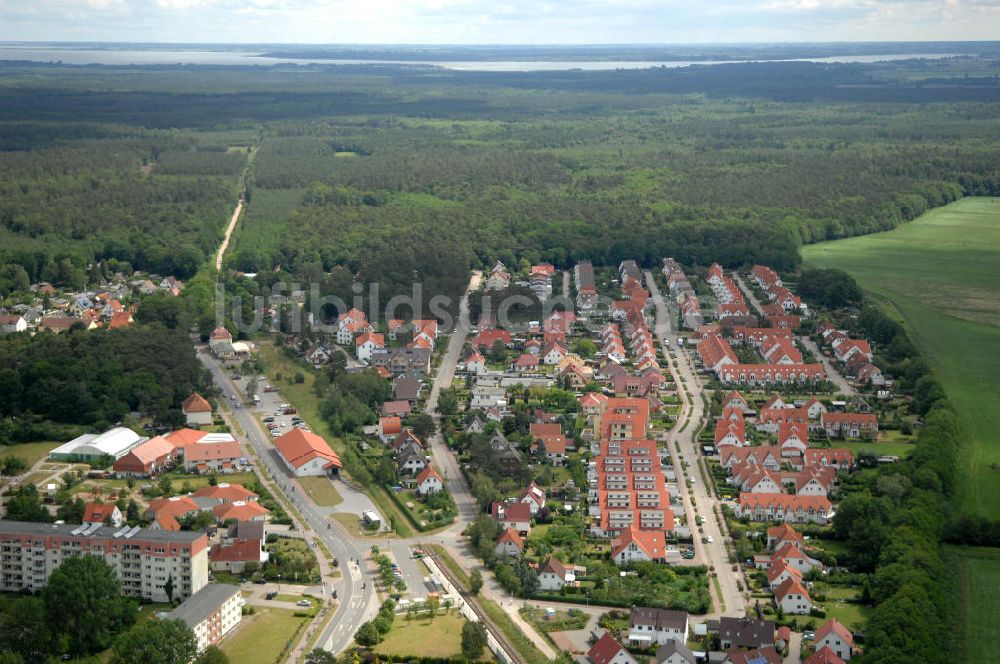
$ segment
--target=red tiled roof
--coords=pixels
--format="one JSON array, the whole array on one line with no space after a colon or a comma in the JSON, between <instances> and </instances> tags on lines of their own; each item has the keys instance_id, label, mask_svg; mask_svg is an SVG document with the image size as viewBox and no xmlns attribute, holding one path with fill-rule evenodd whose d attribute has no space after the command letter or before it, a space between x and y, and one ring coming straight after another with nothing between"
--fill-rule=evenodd
<instances>
[{"instance_id":1,"label":"red tiled roof","mask_svg":"<svg viewBox=\"0 0 1000 664\"><path fill-rule=\"evenodd\" d=\"M220 521L226 521L232 519L240 521L249 521L260 516L265 516L271 512L256 501L237 501L229 503L223 503L212 508L213 512Z\"/></svg>"},{"instance_id":2,"label":"red tiled roof","mask_svg":"<svg viewBox=\"0 0 1000 664\"><path fill-rule=\"evenodd\" d=\"M818 642L825 638L829 633L834 632L845 643L849 646L853 646L853 635L848 628L835 619L831 619L822 625L816 632L814 641Z\"/></svg>"},{"instance_id":3,"label":"red tiled roof","mask_svg":"<svg viewBox=\"0 0 1000 664\"><path fill-rule=\"evenodd\" d=\"M156 514L155 521L162 531L180 531L181 527L176 518L170 513L161 512Z\"/></svg>"},{"instance_id":4,"label":"red tiled roof","mask_svg":"<svg viewBox=\"0 0 1000 664\"><path fill-rule=\"evenodd\" d=\"M229 562L235 562L239 561L248 562L259 562L261 553L261 542L258 540L240 540L227 546L217 544L210 549L209 556L210 561Z\"/></svg>"},{"instance_id":5,"label":"red tiled roof","mask_svg":"<svg viewBox=\"0 0 1000 664\"><path fill-rule=\"evenodd\" d=\"M844 664L844 661L828 646L824 646L813 653L810 657L805 660L804 664Z\"/></svg>"},{"instance_id":6,"label":"red tiled roof","mask_svg":"<svg viewBox=\"0 0 1000 664\"><path fill-rule=\"evenodd\" d=\"M113 503L86 503L83 520L85 522L99 522L103 523L105 519L113 515L117 505Z\"/></svg>"},{"instance_id":7,"label":"red tiled roof","mask_svg":"<svg viewBox=\"0 0 1000 664\"><path fill-rule=\"evenodd\" d=\"M432 466L428 465L417 475L416 482L418 486L420 485L429 478L437 478L442 485L444 484L444 479Z\"/></svg>"},{"instance_id":8,"label":"red tiled roof","mask_svg":"<svg viewBox=\"0 0 1000 664\"><path fill-rule=\"evenodd\" d=\"M657 530L640 530L630 526L627 530L622 531L621 535L612 542L611 558L614 558L630 544L634 543L652 559L662 559L666 554L666 549L664 532Z\"/></svg>"},{"instance_id":9,"label":"red tiled roof","mask_svg":"<svg viewBox=\"0 0 1000 664\"><path fill-rule=\"evenodd\" d=\"M243 454L238 441L218 441L220 442L202 443L187 446L184 450L184 454L185 462L200 462L241 458Z\"/></svg>"},{"instance_id":10,"label":"red tiled roof","mask_svg":"<svg viewBox=\"0 0 1000 664\"><path fill-rule=\"evenodd\" d=\"M275 439L274 444L282 456L293 466L297 468L316 458L322 458L326 460L325 468L332 466L339 468L344 467L338 456L321 436L311 432L307 432L300 429L294 429Z\"/></svg>"},{"instance_id":11,"label":"red tiled roof","mask_svg":"<svg viewBox=\"0 0 1000 664\"><path fill-rule=\"evenodd\" d=\"M191 393L182 403L182 409L185 413L192 412L211 412L212 408L208 401L198 393Z\"/></svg>"},{"instance_id":12,"label":"red tiled roof","mask_svg":"<svg viewBox=\"0 0 1000 664\"><path fill-rule=\"evenodd\" d=\"M389 416L387 417L381 417L379 422L382 434L387 436L400 433L402 429L401 419L397 416Z\"/></svg>"},{"instance_id":13,"label":"red tiled roof","mask_svg":"<svg viewBox=\"0 0 1000 664\"><path fill-rule=\"evenodd\" d=\"M164 436L175 448L183 448L196 443L206 436L206 433L198 430L186 428L174 431Z\"/></svg>"},{"instance_id":14,"label":"red tiled roof","mask_svg":"<svg viewBox=\"0 0 1000 664\"><path fill-rule=\"evenodd\" d=\"M194 492L191 496L197 498L202 497L234 502L237 501L247 501L259 497L254 493L240 484L221 483L214 486L210 485L204 487Z\"/></svg>"},{"instance_id":15,"label":"red tiled roof","mask_svg":"<svg viewBox=\"0 0 1000 664\"><path fill-rule=\"evenodd\" d=\"M790 594L799 594L811 602L810 596L804 586L792 576L788 578L777 587L774 592L776 600L780 601L786 596Z\"/></svg>"},{"instance_id":16,"label":"red tiled roof","mask_svg":"<svg viewBox=\"0 0 1000 664\"><path fill-rule=\"evenodd\" d=\"M595 642L588 652L588 656L594 664L610 664L619 651L623 649L622 645L612 636L610 632L606 632L603 636Z\"/></svg>"},{"instance_id":17,"label":"red tiled roof","mask_svg":"<svg viewBox=\"0 0 1000 664\"><path fill-rule=\"evenodd\" d=\"M497 539L497 544L509 542L514 543L522 551L524 547L524 542L520 535L513 528L507 527Z\"/></svg>"}]
</instances>

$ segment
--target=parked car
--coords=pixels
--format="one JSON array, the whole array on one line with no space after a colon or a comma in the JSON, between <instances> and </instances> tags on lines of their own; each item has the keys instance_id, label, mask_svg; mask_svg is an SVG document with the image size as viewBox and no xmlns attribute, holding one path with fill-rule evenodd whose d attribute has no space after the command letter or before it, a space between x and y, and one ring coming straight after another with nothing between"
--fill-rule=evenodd
<instances>
[{"instance_id":1,"label":"parked car","mask_svg":"<svg viewBox=\"0 0 1000 664\"><path fill-rule=\"evenodd\" d=\"M312 605L311 601L307 599L303 599L296 602L296 606L305 607L311 607Z\"/></svg>"},{"instance_id":2,"label":"parked car","mask_svg":"<svg viewBox=\"0 0 1000 664\"><path fill-rule=\"evenodd\" d=\"M266 600L272 600L278 595L278 591L269 591L265 596Z\"/></svg>"}]
</instances>

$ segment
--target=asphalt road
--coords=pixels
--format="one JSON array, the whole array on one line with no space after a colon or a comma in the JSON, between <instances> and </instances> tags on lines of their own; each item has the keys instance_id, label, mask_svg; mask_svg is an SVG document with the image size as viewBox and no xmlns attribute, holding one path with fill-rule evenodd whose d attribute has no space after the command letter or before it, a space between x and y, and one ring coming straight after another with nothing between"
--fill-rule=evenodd
<instances>
[{"instance_id":1,"label":"asphalt road","mask_svg":"<svg viewBox=\"0 0 1000 664\"><path fill-rule=\"evenodd\" d=\"M676 469L680 468L680 455L698 465L689 468L685 466L684 471L695 480L693 484L678 473L678 482L684 484L688 498L685 502L689 526L695 539L697 559L714 568L718 579L724 608L718 607L714 615L743 615L745 602L736 583L741 572L733 572L725 547L725 537L712 511L715 507L721 516L721 505L703 479L710 478L697 448L696 436L704 413L703 390L688 353L678 342L678 335L671 330L669 312L651 273L646 271L646 282L656 309L655 333L665 354L670 358L670 347L676 348L676 355L668 363L683 405L681 421L688 422L681 432L676 426L668 436L668 445ZM694 509L690 501L692 497L697 504L696 513L704 517L703 534L713 539L713 543L703 543L692 513ZM692 398L688 398L686 391L692 392ZM700 467L705 472L697 472Z\"/></svg>"},{"instance_id":2,"label":"asphalt road","mask_svg":"<svg viewBox=\"0 0 1000 664\"><path fill-rule=\"evenodd\" d=\"M287 499L292 502L303 518L324 542L340 563L340 569L343 576L331 584L338 592L338 605L331 620L317 642L320 647L335 653L341 652L351 644L354 634L363 622L377 613L378 603L371 580L353 560L363 560L365 553L361 545L350 539L337 522L329 520L307 500L303 499L302 489L289 474L279 459L268 434L255 417L254 412L265 416L273 413L280 397L280 393L261 393L262 401L261 408L243 407L232 409L233 416L245 433L245 441L251 445ZM241 399L242 393L230 376L208 352L202 351L197 354L204 365L210 370L217 385L227 394L235 394ZM290 420L291 415L281 419Z\"/></svg>"}]
</instances>

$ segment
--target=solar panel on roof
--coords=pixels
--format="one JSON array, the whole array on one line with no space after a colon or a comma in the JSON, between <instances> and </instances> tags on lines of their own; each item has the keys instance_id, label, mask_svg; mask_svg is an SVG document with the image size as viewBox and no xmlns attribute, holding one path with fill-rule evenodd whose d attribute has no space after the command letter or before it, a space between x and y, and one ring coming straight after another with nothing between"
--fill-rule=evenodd
<instances>
[{"instance_id":1,"label":"solar panel on roof","mask_svg":"<svg viewBox=\"0 0 1000 664\"><path fill-rule=\"evenodd\" d=\"M130 530L130 526L124 526L113 534L113 538L118 538L122 536L128 531Z\"/></svg>"},{"instance_id":2,"label":"solar panel on roof","mask_svg":"<svg viewBox=\"0 0 1000 664\"><path fill-rule=\"evenodd\" d=\"M77 527L71 531L71 534L75 536L79 535L85 531L88 527L86 524L84 524Z\"/></svg>"}]
</instances>

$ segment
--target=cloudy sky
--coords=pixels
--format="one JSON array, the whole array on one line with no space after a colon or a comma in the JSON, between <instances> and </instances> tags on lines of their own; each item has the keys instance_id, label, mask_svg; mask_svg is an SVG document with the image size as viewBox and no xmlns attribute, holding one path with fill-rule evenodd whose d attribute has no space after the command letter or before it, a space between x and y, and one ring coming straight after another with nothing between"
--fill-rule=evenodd
<instances>
[{"instance_id":1,"label":"cloudy sky","mask_svg":"<svg viewBox=\"0 0 1000 664\"><path fill-rule=\"evenodd\" d=\"M0 40L135 41L241 43L536 43L544 44L741 42L794 41L973 40L1000 39L1000 0L0 0Z\"/></svg>"}]
</instances>

